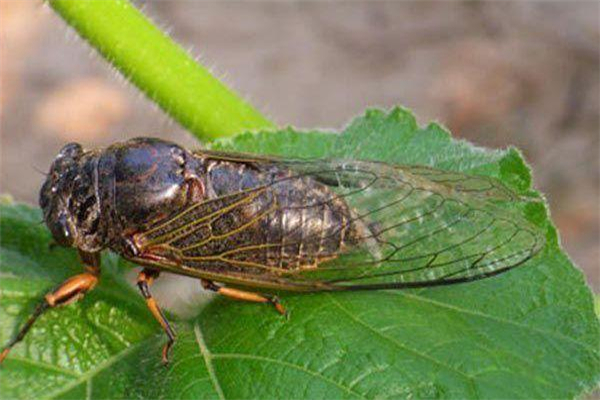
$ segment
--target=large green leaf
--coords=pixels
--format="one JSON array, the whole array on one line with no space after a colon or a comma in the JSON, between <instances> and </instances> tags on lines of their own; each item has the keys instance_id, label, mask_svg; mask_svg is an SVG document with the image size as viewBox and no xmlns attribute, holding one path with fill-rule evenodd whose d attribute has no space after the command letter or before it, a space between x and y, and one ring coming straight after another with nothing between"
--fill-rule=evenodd
<instances>
[{"instance_id":1,"label":"large green leaf","mask_svg":"<svg viewBox=\"0 0 600 400\"><path fill-rule=\"evenodd\" d=\"M172 357L173 362L166 368L161 365L159 355L164 339L139 297L123 282L117 257L105 257L106 270L99 288L78 304L47 313L24 342L16 347L0 370L1 398L247 398L572 398L594 387L599 377L599 326L590 292L582 276L559 247L556 231L550 222L543 202L514 205L523 216L546 232L547 245L541 253L521 267L500 276L468 284L417 290L297 295L281 296L291 315L287 321L265 306L215 299L192 320L175 322L179 335ZM420 130L411 114L401 109L390 112L371 111L351 124L340 135L321 132L298 133L291 128L275 133L249 133L215 144L215 148L299 157L348 157L433 166L449 170L496 177L520 194L535 197L529 170L516 150L489 151L453 139L436 123ZM46 289L79 270L72 250L48 249L49 236L39 222L40 212L23 206L3 206L2 211L0 306L0 339L6 341Z\"/></svg>"}]
</instances>

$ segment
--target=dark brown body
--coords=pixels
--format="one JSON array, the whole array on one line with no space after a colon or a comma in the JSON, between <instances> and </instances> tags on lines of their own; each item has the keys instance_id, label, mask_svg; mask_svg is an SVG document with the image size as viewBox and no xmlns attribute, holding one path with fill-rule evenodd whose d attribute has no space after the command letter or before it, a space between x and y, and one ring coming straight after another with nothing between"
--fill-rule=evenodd
<instances>
[{"instance_id":1,"label":"dark brown body","mask_svg":"<svg viewBox=\"0 0 600 400\"><path fill-rule=\"evenodd\" d=\"M257 285L278 288L277 271L316 268L320 261L334 258L357 239L357 228L351 222L351 211L344 201L334 195L328 187L309 176L304 177L275 163L223 156L210 152L190 152L174 144L156 139L142 138L110 146L104 150L82 153L75 161L77 174L68 181L78 185L78 191L71 187L58 189L67 193L63 202L70 208L63 214L70 218L68 229L74 246L86 252L95 252L108 248L139 264L176 273L252 286ZM153 247L151 242L166 231L153 228L169 220L168 228L172 230L194 223L199 219L225 208L229 211L187 230L185 236ZM223 258L223 253L240 248L249 249ZM44 197L50 188L46 187L42 189L41 204L49 203ZM309 290L301 285L287 285L290 290ZM194 206L194 210L179 217L180 212ZM189 249L196 242L204 245ZM54 220L50 211L46 220Z\"/></svg>"},{"instance_id":2,"label":"dark brown body","mask_svg":"<svg viewBox=\"0 0 600 400\"><path fill-rule=\"evenodd\" d=\"M499 273L523 262L540 249L544 236L518 215L494 206L493 201L517 201L519 197L496 180L416 166L403 166L358 160L293 160L207 151L189 151L173 143L151 138L138 138L99 150L85 151L77 144L68 144L55 160L39 197L46 222L58 244L75 247L82 253L94 254L109 248L136 263L153 269L238 285L291 290L340 290L364 288L429 286L473 280ZM369 256L356 264L322 267L322 263L344 254L349 250L366 251ZM499 239L501 246L494 247L489 244Z\"/></svg>"}]
</instances>

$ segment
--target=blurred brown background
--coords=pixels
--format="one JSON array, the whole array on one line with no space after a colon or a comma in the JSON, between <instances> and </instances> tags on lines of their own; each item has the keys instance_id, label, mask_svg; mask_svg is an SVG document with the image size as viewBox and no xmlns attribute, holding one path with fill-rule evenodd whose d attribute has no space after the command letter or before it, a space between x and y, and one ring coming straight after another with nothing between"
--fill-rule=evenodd
<instances>
[{"instance_id":1,"label":"blurred brown background","mask_svg":"<svg viewBox=\"0 0 600 400\"><path fill-rule=\"evenodd\" d=\"M534 168L536 187L547 194L567 252L584 271L595 292L600 291L599 166L599 2L279 2L163 1L138 3L156 21L226 81L279 123L307 127L340 128L367 107L403 105L413 109L422 123L435 119L450 128L454 135L488 147L518 146ZM17 200L35 203L43 176L35 169L46 170L63 143L75 140L92 147L140 135L164 136L190 146L196 142L120 77L39 0L0 0L0 85L1 133L0 192L12 194Z\"/></svg>"}]
</instances>

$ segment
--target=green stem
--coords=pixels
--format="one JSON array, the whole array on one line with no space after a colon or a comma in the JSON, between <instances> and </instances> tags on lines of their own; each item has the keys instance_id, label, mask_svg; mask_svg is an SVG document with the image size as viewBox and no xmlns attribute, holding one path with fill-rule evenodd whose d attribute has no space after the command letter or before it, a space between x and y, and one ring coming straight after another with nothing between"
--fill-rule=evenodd
<instances>
[{"instance_id":1,"label":"green stem","mask_svg":"<svg viewBox=\"0 0 600 400\"><path fill-rule=\"evenodd\" d=\"M210 74L208 70L199 64L184 50L150 22L142 13L126 0L50 0L51 7L126 77L164 110L168 114L200 139L210 139L237 134L242 131L275 128L273 124L250 105Z\"/></svg>"}]
</instances>

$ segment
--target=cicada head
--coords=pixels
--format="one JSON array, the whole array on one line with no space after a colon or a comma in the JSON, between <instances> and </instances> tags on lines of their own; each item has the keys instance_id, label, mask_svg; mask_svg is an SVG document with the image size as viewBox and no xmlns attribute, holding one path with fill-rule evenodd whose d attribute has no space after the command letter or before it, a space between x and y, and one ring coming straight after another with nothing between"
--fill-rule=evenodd
<instances>
[{"instance_id":1,"label":"cicada head","mask_svg":"<svg viewBox=\"0 0 600 400\"><path fill-rule=\"evenodd\" d=\"M100 231L100 210L95 188L94 167L97 156L94 152L85 152L78 143L69 143L63 147L51 165L50 170L40 192L39 203L44 215L44 221L50 230L55 241L61 246L74 246L85 251L97 251L102 248L103 236Z\"/></svg>"}]
</instances>

